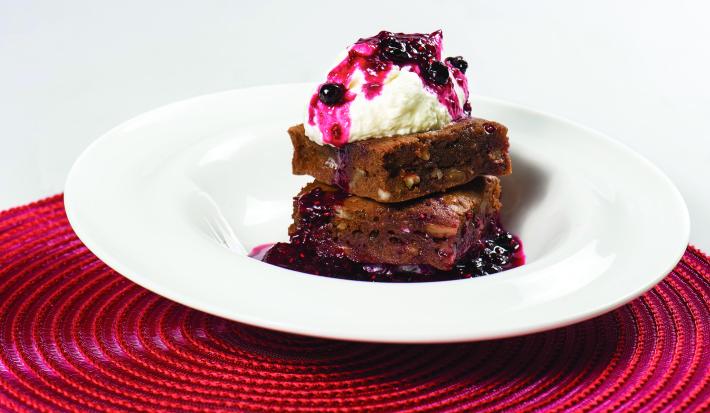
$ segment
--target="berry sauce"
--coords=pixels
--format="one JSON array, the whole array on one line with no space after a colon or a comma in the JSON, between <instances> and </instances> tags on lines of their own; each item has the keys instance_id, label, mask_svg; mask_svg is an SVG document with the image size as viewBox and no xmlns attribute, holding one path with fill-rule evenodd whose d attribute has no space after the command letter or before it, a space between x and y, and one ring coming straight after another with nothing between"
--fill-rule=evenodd
<instances>
[{"instance_id":1,"label":"berry sauce","mask_svg":"<svg viewBox=\"0 0 710 413\"><path fill-rule=\"evenodd\" d=\"M368 263L358 263L348 259L336 245L328 240L326 227L335 212L336 208L348 195L340 191L324 191L316 189L296 199L297 206L303 218L291 232L290 243L277 243L272 246L264 245L255 248L249 255L264 262L300 272L330 277L362 281L393 282L421 282L440 281L471 278L496 273L523 265L525 261L521 240L504 230L497 216L490 216L484 225L481 237L471 248L464 258L459 261L451 270L444 271L425 265L399 265Z\"/></svg>"},{"instance_id":2,"label":"berry sauce","mask_svg":"<svg viewBox=\"0 0 710 413\"><path fill-rule=\"evenodd\" d=\"M442 44L442 32L438 30L430 34L408 34L383 31L372 37L361 39L348 49L346 57L328 73L327 79L312 96L308 111L308 121L310 125L317 125L322 134L325 143L340 147L349 141L350 122L349 109L351 102L361 94L367 99L373 99L381 94L386 78L394 66L411 71L419 76L425 89L436 95L440 103L446 107L453 121L470 116L469 94L467 81L463 71L449 60L441 62ZM320 93L322 85L341 85L345 91L337 100L326 98ZM361 91L347 89L356 71L361 72L365 79ZM465 102L460 102L455 90L454 82L464 92ZM469 110L464 110L465 105L469 106Z\"/></svg>"},{"instance_id":3,"label":"berry sauce","mask_svg":"<svg viewBox=\"0 0 710 413\"><path fill-rule=\"evenodd\" d=\"M333 183L345 192L349 192L349 188L350 180L348 173L346 171L349 166L349 154L346 146L341 148L337 149L336 154L334 177L334 181Z\"/></svg>"}]
</instances>

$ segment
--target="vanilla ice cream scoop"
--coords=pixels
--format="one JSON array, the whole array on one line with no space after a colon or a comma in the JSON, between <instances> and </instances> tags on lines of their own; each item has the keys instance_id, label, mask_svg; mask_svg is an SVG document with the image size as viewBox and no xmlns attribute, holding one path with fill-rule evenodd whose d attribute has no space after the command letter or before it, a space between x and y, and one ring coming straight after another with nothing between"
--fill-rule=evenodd
<instances>
[{"instance_id":1,"label":"vanilla ice cream scoop","mask_svg":"<svg viewBox=\"0 0 710 413\"><path fill-rule=\"evenodd\" d=\"M304 123L306 136L316 143L337 146L360 140L385 137L440 129L451 122L470 116L469 92L465 72L468 64L460 57L453 57L441 62L442 46L442 32L438 31L428 34L407 34L382 31L378 35L358 41L347 49L342 59L328 74L326 82L320 85L311 98L306 119Z\"/></svg>"}]
</instances>

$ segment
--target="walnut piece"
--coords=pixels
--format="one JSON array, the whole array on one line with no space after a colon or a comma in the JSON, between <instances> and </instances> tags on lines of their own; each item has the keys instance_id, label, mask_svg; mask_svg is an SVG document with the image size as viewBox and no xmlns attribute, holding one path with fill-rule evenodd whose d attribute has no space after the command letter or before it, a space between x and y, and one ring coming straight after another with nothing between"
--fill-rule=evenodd
<instances>
[{"instance_id":1,"label":"walnut piece","mask_svg":"<svg viewBox=\"0 0 710 413\"><path fill-rule=\"evenodd\" d=\"M392 194L380 188L378 190L378 198L383 201L386 201L390 199L391 195Z\"/></svg>"},{"instance_id":2,"label":"walnut piece","mask_svg":"<svg viewBox=\"0 0 710 413\"><path fill-rule=\"evenodd\" d=\"M445 226L443 225L430 223L425 225L425 231L430 235L435 238L446 238L456 236L458 232L458 228Z\"/></svg>"},{"instance_id":3,"label":"walnut piece","mask_svg":"<svg viewBox=\"0 0 710 413\"><path fill-rule=\"evenodd\" d=\"M406 185L408 189L412 189L412 187L419 184L421 180L419 176L418 175L413 173L408 173L410 174L406 174L403 178Z\"/></svg>"}]
</instances>

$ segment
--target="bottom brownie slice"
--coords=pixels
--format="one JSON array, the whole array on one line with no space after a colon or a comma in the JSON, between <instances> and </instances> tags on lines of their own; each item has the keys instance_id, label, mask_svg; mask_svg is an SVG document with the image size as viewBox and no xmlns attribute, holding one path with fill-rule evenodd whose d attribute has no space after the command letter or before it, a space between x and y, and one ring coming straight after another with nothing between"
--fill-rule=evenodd
<instances>
[{"instance_id":1,"label":"bottom brownie slice","mask_svg":"<svg viewBox=\"0 0 710 413\"><path fill-rule=\"evenodd\" d=\"M305 272L356 279L373 279L386 275L390 281L412 281L412 274L423 276L421 280L462 278L496 272L521 264L522 254L518 241L500 227L498 221L500 186L499 178L482 176L467 184L450 191L398 204L383 204L368 199L350 195L334 187L315 181L305 186L294 200L294 222L289 229L291 244L280 243L271 248L262 259L266 262ZM399 275L410 274L407 279L395 279Z\"/></svg>"}]
</instances>

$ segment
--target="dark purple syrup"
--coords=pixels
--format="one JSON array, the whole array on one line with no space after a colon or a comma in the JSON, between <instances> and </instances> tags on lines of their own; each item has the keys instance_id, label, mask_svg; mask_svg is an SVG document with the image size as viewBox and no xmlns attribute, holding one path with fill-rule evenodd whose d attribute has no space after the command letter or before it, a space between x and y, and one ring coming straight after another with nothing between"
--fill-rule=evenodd
<instances>
[{"instance_id":1,"label":"dark purple syrup","mask_svg":"<svg viewBox=\"0 0 710 413\"><path fill-rule=\"evenodd\" d=\"M349 187L350 182L348 172L347 174L347 169L349 166L349 157L348 148L347 146L341 147L336 150L336 168L334 174L334 184L346 192L350 192Z\"/></svg>"},{"instance_id":2,"label":"dark purple syrup","mask_svg":"<svg viewBox=\"0 0 710 413\"><path fill-rule=\"evenodd\" d=\"M440 103L447 108L451 117L454 121L470 115L470 104L468 104L468 85L464 73L449 60L441 63L442 43L442 32L438 30L430 34L407 34L382 31L375 36L358 40L348 51L347 56L334 68L328 74L327 79L312 96L308 112L308 122L312 125L317 125L322 134L324 142L339 147L345 145L349 141L350 121L349 110L350 104L357 96L357 91L346 89L336 104L319 99L319 92L323 85L340 85L347 88L355 72L360 71L366 79L361 91L366 99L373 99L381 93L386 78L393 66L412 71L420 77L425 88L436 95ZM465 101L460 103L454 88L454 82L464 91ZM468 105L469 109L464 111L464 105Z\"/></svg>"},{"instance_id":3,"label":"dark purple syrup","mask_svg":"<svg viewBox=\"0 0 710 413\"><path fill-rule=\"evenodd\" d=\"M318 188L296 199L298 209L302 217L288 243L277 243L267 250L265 245L255 248L250 256L271 264L297 271L317 275L361 281L396 282L418 282L439 281L471 278L495 273L517 267L525 263L525 258L520 240L503 229L497 217L491 217L485 222L481 238L457 264L450 271L444 271L425 265L397 265L372 263L366 264L355 262L345 257L339 247L329 240L326 226L335 213L335 209L348 195L340 191L325 191Z\"/></svg>"}]
</instances>

